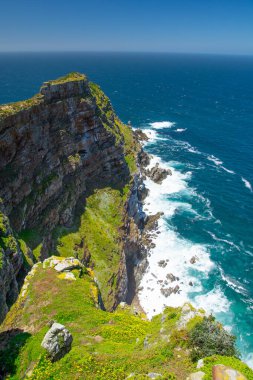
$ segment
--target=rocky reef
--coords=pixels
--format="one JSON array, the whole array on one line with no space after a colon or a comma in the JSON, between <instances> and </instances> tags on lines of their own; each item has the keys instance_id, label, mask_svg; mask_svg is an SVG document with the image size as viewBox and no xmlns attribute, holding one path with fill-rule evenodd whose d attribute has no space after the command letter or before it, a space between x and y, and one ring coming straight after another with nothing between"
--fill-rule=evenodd
<instances>
[{"instance_id":1,"label":"rocky reef","mask_svg":"<svg viewBox=\"0 0 253 380\"><path fill-rule=\"evenodd\" d=\"M253 372L239 360L234 338L211 316L206 316L204 310L195 310L189 303L177 308L168 307L149 322L140 307L136 294L140 278L147 264L146 259L161 213L146 216L141 205L148 193L142 180L146 176L159 184L172 173L157 166L150 168L150 156L142 149L140 141L147 141L147 136L141 131L134 132L117 118L109 100L97 85L89 81L83 74L71 73L63 77L43 84L38 95L25 101L0 106L0 329L0 379L29 379L33 380L84 379L110 380L175 379L253 379ZM169 272L167 279L173 282L177 278ZM167 297L178 288L167 288ZM159 265L170 267L166 260L161 260Z\"/></svg>"}]
</instances>

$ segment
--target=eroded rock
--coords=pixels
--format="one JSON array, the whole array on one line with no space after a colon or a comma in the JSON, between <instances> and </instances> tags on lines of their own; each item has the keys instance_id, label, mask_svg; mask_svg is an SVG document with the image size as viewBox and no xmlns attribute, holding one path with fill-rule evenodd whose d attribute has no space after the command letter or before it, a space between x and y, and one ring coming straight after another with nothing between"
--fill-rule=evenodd
<instances>
[{"instance_id":1,"label":"eroded rock","mask_svg":"<svg viewBox=\"0 0 253 380\"><path fill-rule=\"evenodd\" d=\"M42 347L46 349L49 357L51 361L56 361L60 359L68 353L71 349L73 338L71 334L66 328L64 325L57 323L53 323L53 324L49 330L46 334L41 344Z\"/></svg>"}]
</instances>

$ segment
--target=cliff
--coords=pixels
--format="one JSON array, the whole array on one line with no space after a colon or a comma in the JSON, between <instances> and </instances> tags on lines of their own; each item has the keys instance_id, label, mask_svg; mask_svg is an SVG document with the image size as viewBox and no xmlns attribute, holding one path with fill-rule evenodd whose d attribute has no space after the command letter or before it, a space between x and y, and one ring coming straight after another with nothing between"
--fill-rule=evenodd
<instances>
[{"instance_id":1,"label":"cliff","mask_svg":"<svg viewBox=\"0 0 253 380\"><path fill-rule=\"evenodd\" d=\"M127 194L130 190L131 172L135 170L135 152L138 148L128 127L123 125L116 116L108 99L96 85L88 81L84 74L72 73L57 80L44 83L39 94L26 101L0 106L0 196L3 206L1 216L1 226L10 223L15 233L14 237L10 228L1 228L1 245L2 267L0 274L1 308L0 322L17 295L18 284L16 280L25 267L22 263L26 260L26 268L38 260L43 260L50 254L57 251L68 256L74 255L85 261L89 258L101 278L101 285L119 281L117 274L124 269L124 257L119 242L121 238L119 230L125 218L124 211ZM107 255L108 248L113 251L108 253L114 267L109 271L100 256L101 249ZM108 295L104 286L104 301L110 308L116 303L115 294ZM110 214L120 211L111 231L105 231ZM121 287L119 300L126 295L127 278ZM90 215L89 204L93 206L95 201L99 215ZM77 235L73 241L67 236L75 231ZM61 240L64 235L68 241L67 248ZM98 234L100 229L100 235L96 240L92 234ZM103 277L102 271L107 271Z\"/></svg>"}]
</instances>

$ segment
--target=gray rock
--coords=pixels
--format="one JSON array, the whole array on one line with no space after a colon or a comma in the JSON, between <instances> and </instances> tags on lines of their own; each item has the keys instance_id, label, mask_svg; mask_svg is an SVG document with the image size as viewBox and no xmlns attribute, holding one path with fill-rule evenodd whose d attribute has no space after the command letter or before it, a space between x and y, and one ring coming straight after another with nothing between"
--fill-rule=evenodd
<instances>
[{"instance_id":1,"label":"gray rock","mask_svg":"<svg viewBox=\"0 0 253 380\"><path fill-rule=\"evenodd\" d=\"M204 366L204 362L203 359L199 359L197 363L197 369L202 368Z\"/></svg>"},{"instance_id":2,"label":"gray rock","mask_svg":"<svg viewBox=\"0 0 253 380\"><path fill-rule=\"evenodd\" d=\"M188 380L202 380L205 374L203 371L199 371L191 374L190 375L187 379Z\"/></svg>"},{"instance_id":3,"label":"gray rock","mask_svg":"<svg viewBox=\"0 0 253 380\"><path fill-rule=\"evenodd\" d=\"M42 340L41 346L47 350L49 358L53 361L57 361L58 360L64 356L70 351L73 339L73 338L70 332L66 329L64 325L57 323L53 323L53 324L49 330L44 337L43 342Z\"/></svg>"},{"instance_id":4,"label":"gray rock","mask_svg":"<svg viewBox=\"0 0 253 380\"><path fill-rule=\"evenodd\" d=\"M153 168L147 171L147 175L155 182L161 184L164 179L169 175L172 175L172 172L168 169L160 168L158 162Z\"/></svg>"},{"instance_id":5,"label":"gray rock","mask_svg":"<svg viewBox=\"0 0 253 380\"><path fill-rule=\"evenodd\" d=\"M147 376L152 379L156 379L157 378L162 377L162 375L158 373L151 372L150 374L149 372Z\"/></svg>"},{"instance_id":6,"label":"gray rock","mask_svg":"<svg viewBox=\"0 0 253 380\"><path fill-rule=\"evenodd\" d=\"M167 266L167 262L164 260L160 260L158 263L159 266L163 268L165 268Z\"/></svg>"},{"instance_id":7,"label":"gray rock","mask_svg":"<svg viewBox=\"0 0 253 380\"><path fill-rule=\"evenodd\" d=\"M195 264L198 259L198 257L197 256L193 256L190 260L190 261L191 264Z\"/></svg>"}]
</instances>

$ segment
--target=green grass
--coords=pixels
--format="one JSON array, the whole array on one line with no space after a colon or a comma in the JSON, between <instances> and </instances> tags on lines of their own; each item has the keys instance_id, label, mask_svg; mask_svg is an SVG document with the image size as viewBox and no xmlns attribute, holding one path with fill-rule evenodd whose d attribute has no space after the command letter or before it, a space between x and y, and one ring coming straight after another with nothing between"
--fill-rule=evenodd
<instances>
[{"instance_id":1,"label":"green grass","mask_svg":"<svg viewBox=\"0 0 253 380\"><path fill-rule=\"evenodd\" d=\"M69 73L64 76L58 78L54 80L47 81L46 84L57 85L57 84L61 84L69 82L76 81L85 80L86 78L87 77L83 74L76 72L72 72L70 73Z\"/></svg>"},{"instance_id":2,"label":"green grass","mask_svg":"<svg viewBox=\"0 0 253 380\"><path fill-rule=\"evenodd\" d=\"M94 285L93 279L87 274L73 282L59 278L56 271L50 268L43 269L41 264L38 270L30 281L27 296L25 300L20 299L13 307L2 327L2 330L10 329L14 326L27 333L22 342L17 347L17 354L14 353L9 366L9 379L21 379L27 371L33 369L32 380L63 379L93 379L97 380L124 379L132 372L140 376L152 372L158 372L165 375L164 379L175 378L171 373L176 373L176 378L185 379L187 374L194 368L188 357L186 352L181 352L182 363L178 363L178 359L173 346L168 341L161 338L160 330L162 326L168 335L176 325L177 318L170 318L171 311L169 307L165 312L166 318L162 325L161 320L161 316L157 316L151 323L139 315L134 315L130 307L120 308L113 313L103 311L97 308L92 289ZM65 325L73 335L73 343L71 351L61 360L53 364L46 358L44 349L40 346L42 339L48 329L47 324L52 319ZM144 347L144 340L148 335L149 347ZM8 346L12 348L17 338L13 338ZM0 357L8 352L8 348ZM176 313L180 313L179 308ZM99 336L99 341L95 338Z\"/></svg>"},{"instance_id":3,"label":"green grass","mask_svg":"<svg viewBox=\"0 0 253 380\"><path fill-rule=\"evenodd\" d=\"M113 306L115 293L116 289L113 281L119 268L121 248L120 240L121 236L119 230L123 223L124 203L124 197L119 190L108 188L104 188L96 191L86 199L86 204L85 209L78 223L69 229L61 227L56 228L54 236L57 242L57 252L62 256L68 257L71 256L77 256L82 259L85 249L89 251L94 269L95 274L99 284L104 302L109 309Z\"/></svg>"},{"instance_id":4,"label":"green grass","mask_svg":"<svg viewBox=\"0 0 253 380\"><path fill-rule=\"evenodd\" d=\"M0 121L5 119L7 117L15 114L21 111L26 110L43 102L43 95L39 94L37 94L31 98L26 100L8 104L0 105ZM86 75L75 72L73 72L66 75L55 80L50 81L46 82L44 86L49 85L47 84L54 85L61 84L73 81L77 81L84 80L86 79Z\"/></svg>"},{"instance_id":5,"label":"green grass","mask_svg":"<svg viewBox=\"0 0 253 380\"><path fill-rule=\"evenodd\" d=\"M242 362L238 359L234 357L223 356L217 355L215 355L204 359L204 365L205 366L200 369L205 373L203 380L212 380L212 367L215 365L222 364L238 371L243 374L246 378L248 380L253 380L253 372L246 364Z\"/></svg>"},{"instance_id":6,"label":"green grass","mask_svg":"<svg viewBox=\"0 0 253 380\"><path fill-rule=\"evenodd\" d=\"M38 94L27 100L1 105L0 106L0 121L4 119L21 111L26 110L34 106L39 105L43 100L43 96L40 94Z\"/></svg>"}]
</instances>

